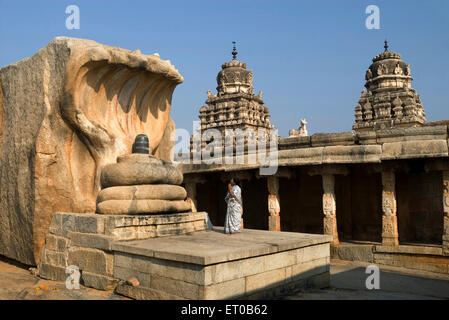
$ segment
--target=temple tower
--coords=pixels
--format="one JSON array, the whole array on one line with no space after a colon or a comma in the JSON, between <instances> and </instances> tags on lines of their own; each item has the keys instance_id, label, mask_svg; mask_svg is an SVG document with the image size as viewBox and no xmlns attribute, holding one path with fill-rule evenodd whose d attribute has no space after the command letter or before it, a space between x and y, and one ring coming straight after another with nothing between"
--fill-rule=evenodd
<instances>
[{"instance_id":1,"label":"temple tower","mask_svg":"<svg viewBox=\"0 0 449 320\"><path fill-rule=\"evenodd\" d=\"M385 51L373 58L373 62L366 72L365 78L366 80L365 86L367 90L363 90L361 97L355 109L355 122L352 128L357 131L379 129L394 127L407 127L418 126L426 122L424 109L418 94L411 86L412 78L410 72L410 65L401 60L401 54L388 51L388 44L385 40Z\"/></svg>"},{"instance_id":2,"label":"temple tower","mask_svg":"<svg viewBox=\"0 0 449 320\"><path fill-rule=\"evenodd\" d=\"M234 45L232 53L233 59L229 62L224 63L221 70L217 76L217 94L213 94L208 89L208 97L205 102L208 106L201 106L199 115L202 131L213 128L218 129L224 138L226 129L239 129L244 130L249 128L254 129L257 135L257 129L265 129L268 135L274 127L270 122L269 109L265 106L262 97L262 91L256 96L253 91L253 76L252 71L246 69L246 64L237 60L237 53L234 41Z\"/></svg>"}]
</instances>

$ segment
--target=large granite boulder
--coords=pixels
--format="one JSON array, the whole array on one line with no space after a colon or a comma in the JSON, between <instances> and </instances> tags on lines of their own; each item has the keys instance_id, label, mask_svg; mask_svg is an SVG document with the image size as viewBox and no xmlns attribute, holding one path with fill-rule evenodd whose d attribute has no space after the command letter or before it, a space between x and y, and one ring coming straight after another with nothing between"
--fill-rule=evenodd
<instances>
[{"instance_id":1,"label":"large granite boulder","mask_svg":"<svg viewBox=\"0 0 449 320\"><path fill-rule=\"evenodd\" d=\"M96 198L100 189L100 172L105 165L115 162L119 155L130 153L134 137L140 133L150 136L153 153L159 159L168 160L173 144L170 140L170 135L175 128L170 115L172 92L184 79L169 61L161 60L158 55L144 55L139 52L102 45L90 40L57 37L31 57L0 69L0 254L30 265L37 263L53 213L57 211L70 212L94 212L96 208Z\"/></svg>"}]
</instances>

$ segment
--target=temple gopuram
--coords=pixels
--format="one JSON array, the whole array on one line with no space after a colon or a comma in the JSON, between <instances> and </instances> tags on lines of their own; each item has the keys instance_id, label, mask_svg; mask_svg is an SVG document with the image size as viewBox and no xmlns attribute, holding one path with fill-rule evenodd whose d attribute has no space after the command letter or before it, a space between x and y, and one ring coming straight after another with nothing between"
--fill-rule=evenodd
<instances>
[{"instance_id":1,"label":"temple gopuram","mask_svg":"<svg viewBox=\"0 0 449 320\"><path fill-rule=\"evenodd\" d=\"M262 97L262 90L255 96L253 88L253 76L252 71L248 70L246 63L238 61L235 41L232 53L232 60L223 64L222 69L217 76L217 94L213 94L210 90L207 91L208 97L205 102L207 105L200 108L200 131L215 129L219 131L222 136L223 142L225 144L225 137L230 131L238 129L244 131L248 129L253 132L253 136L245 138L247 143L249 139L253 138L257 141L259 133L258 129L262 129L262 133L266 139L274 127L270 122L269 108L264 105ZM206 142L202 142L202 148L204 148Z\"/></svg>"},{"instance_id":2,"label":"temple gopuram","mask_svg":"<svg viewBox=\"0 0 449 320\"><path fill-rule=\"evenodd\" d=\"M365 86L367 90L362 91L362 95L355 109L355 122L353 129L359 131L364 130L381 129L395 127L407 127L418 126L426 122L424 110L419 96L415 90L411 88L411 84L412 80L410 66L401 60L401 55L393 52L388 51L388 44L385 40L385 51L372 59L373 63L368 69L365 76L366 82Z\"/></svg>"}]
</instances>

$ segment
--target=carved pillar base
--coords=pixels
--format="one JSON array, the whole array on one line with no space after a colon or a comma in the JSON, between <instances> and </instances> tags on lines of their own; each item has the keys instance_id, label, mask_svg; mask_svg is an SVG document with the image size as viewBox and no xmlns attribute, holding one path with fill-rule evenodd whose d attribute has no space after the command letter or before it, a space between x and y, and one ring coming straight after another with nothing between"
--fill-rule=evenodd
<instances>
[{"instance_id":1,"label":"carved pillar base","mask_svg":"<svg viewBox=\"0 0 449 320\"><path fill-rule=\"evenodd\" d=\"M280 224L280 216L278 215L276 216L269 216L268 219L268 223L269 231L281 231Z\"/></svg>"},{"instance_id":2,"label":"carved pillar base","mask_svg":"<svg viewBox=\"0 0 449 320\"><path fill-rule=\"evenodd\" d=\"M339 244L338 234L337 227L337 219L335 214L331 215L329 215L324 217L324 222L323 220L324 226L324 234L331 235L333 236L333 239L332 244L337 245Z\"/></svg>"},{"instance_id":3,"label":"carved pillar base","mask_svg":"<svg viewBox=\"0 0 449 320\"><path fill-rule=\"evenodd\" d=\"M397 216L395 215L383 215L382 220L382 245L392 246L396 246L399 245L398 236L397 220Z\"/></svg>"}]
</instances>

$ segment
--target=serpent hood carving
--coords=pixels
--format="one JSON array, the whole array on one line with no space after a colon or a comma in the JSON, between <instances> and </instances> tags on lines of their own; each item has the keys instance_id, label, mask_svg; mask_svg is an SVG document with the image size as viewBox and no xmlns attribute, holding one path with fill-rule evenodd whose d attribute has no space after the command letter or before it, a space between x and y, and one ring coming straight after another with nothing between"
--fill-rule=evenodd
<instances>
[{"instance_id":1,"label":"serpent hood carving","mask_svg":"<svg viewBox=\"0 0 449 320\"><path fill-rule=\"evenodd\" d=\"M94 212L96 197L100 189L100 169L107 164L116 162L117 157L131 152L132 144L136 135L145 134L149 136L153 154L161 159L168 160L173 145L169 137L175 127L170 115L172 94L176 86L183 82L183 78L170 62L160 59L158 55L143 55L139 50L133 51L102 45L90 40L57 37L31 57L0 69L0 197L0 253L27 264L36 265L53 213L57 211L74 212Z\"/></svg>"}]
</instances>

